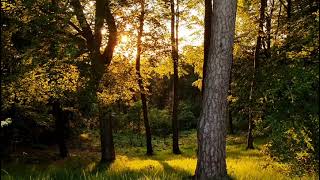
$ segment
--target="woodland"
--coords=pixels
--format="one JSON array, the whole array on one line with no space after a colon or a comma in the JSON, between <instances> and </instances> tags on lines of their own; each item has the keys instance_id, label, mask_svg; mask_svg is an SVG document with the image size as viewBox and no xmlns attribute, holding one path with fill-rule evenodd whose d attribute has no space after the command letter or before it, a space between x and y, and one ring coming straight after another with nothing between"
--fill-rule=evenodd
<instances>
[{"instance_id":1,"label":"woodland","mask_svg":"<svg viewBox=\"0 0 320 180\"><path fill-rule=\"evenodd\" d=\"M200 180L223 179L319 179L319 1L313 0L60 0L1 0L1 121L0 134L1 180L27 179L44 180L132 179L159 180L191 179Z\"/></svg>"}]
</instances>

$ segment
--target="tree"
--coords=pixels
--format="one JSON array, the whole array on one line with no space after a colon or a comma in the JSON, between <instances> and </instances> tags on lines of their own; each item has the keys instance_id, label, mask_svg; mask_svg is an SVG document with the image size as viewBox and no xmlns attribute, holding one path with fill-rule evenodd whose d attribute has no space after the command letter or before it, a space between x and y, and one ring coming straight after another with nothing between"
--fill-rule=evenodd
<instances>
[{"instance_id":1,"label":"tree","mask_svg":"<svg viewBox=\"0 0 320 180\"><path fill-rule=\"evenodd\" d=\"M260 10L259 25L258 33L254 55L253 69L254 69L253 75L251 83L249 99L249 110L248 124L247 145L247 149L254 149L253 142L253 135L252 131L254 127L254 116L253 110L255 105L254 101L256 100L257 94L256 89L257 83L257 79L259 79L259 62L261 57L262 44L262 40L263 30L265 18L265 9L267 4L267 0L261 0Z\"/></svg>"},{"instance_id":2,"label":"tree","mask_svg":"<svg viewBox=\"0 0 320 180\"><path fill-rule=\"evenodd\" d=\"M140 93L141 97L143 114L145 130L146 132L147 154L147 155L151 155L153 154L151 133L148 116L148 111L146 95L143 84L143 82L140 70L140 66L141 44L141 39L143 35L144 18L145 14L145 4L144 0L140 0L141 12L140 16L139 17L139 25L137 45L136 65L136 72L138 80L138 84L140 89Z\"/></svg>"},{"instance_id":3,"label":"tree","mask_svg":"<svg viewBox=\"0 0 320 180\"><path fill-rule=\"evenodd\" d=\"M232 59L233 46L235 26L236 8L237 0L214 0L213 3L214 4L212 17L211 36L210 47L206 70L205 81L206 87L203 92L202 109L198 130L198 160L195 175L196 179L219 179L224 177L227 175L226 164L226 129L227 107L227 100L229 85L230 74Z\"/></svg>"},{"instance_id":4,"label":"tree","mask_svg":"<svg viewBox=\"0 0 320 180\"><path fill-rule=\"evenodd\" d=\"M176 6L175 8L175 4L174 0L170 0L171 16L171 54L173 62L173 71L174 69L173 76L173 95L172 116L172 121L173 141L173 153L176 154L181 154L181 152L179 148L179 124L177 116L178 112L178 103L179 99L178 94L178 78L179 80L178 73L178 61L179 57L178 50L178 42L179 12L179 7L178 5L179 1L177 0Z\"/></svg>"},{"instance_id":5,"label":"tree","mask_svg":"<svg viewBox=\"0 0 320 180\"><path fill-rule=\"evenodd\" d=\"M109 65L112 59L114 49L117 43L117 29L116 25L115 20L111 12L109 0L96 0L95 9L95 14L94 33L88 23L85 16L84 9L79 0L72 0L71 4L74 9L74 13L80 26L80 28L73 24L72 25L80 34L86 41L86 46L89 51L89 55L91 59L91 70L90 79L86 86L86 90L92 97L92 103L97 103L97 91L98 91L100 82L104 74L106 69ZM100 113L100 126L101 146L101 162L109 162L115 160L114 144L113 144L111 119L105 120L106 116L102 115L104 113ZM104 24L106 20L109 32L107 45L101 54L100 50L102 43L102 36L101 31ZM103 110L100 108L100 112Z\"/></svg>"}]
</instances>

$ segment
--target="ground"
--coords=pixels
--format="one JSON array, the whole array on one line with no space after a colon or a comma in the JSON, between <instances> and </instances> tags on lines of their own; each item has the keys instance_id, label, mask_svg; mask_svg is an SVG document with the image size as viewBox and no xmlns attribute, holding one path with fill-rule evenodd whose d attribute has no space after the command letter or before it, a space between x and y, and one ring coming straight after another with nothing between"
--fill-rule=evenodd
<instances>
[{"instance_id":1,"label":"ground","mask_svg":"<svg viewBox=\"0 0 320 180\"><path fill-rule=\"evenodd\" d=\"M196 165L196 131L181 132L180 146L183 153L180 155L175 155L171 153L171 139L158 137L154 138L153 141L155 156L146 156L143 137L121 133L115 133L116 154L117 153L115 162L109 165L99 166L99 153L98 142L89 136L86 143L76 144L70 151L70 157L64 160L58 159L55 148L40 150L28 149L18 152L11 156L11 162L3 162L1 172L1 179L38 179L45 180L54 179L61 180L66 179L77 180L82 179L86 180L91 179L108 179L112 180L121 179L127 180L128 179L189 179L194 173ZM258 138L255 142L256 150L245 150L245 135L237 134L239 135L229 135L227 139L227 166L229 176L233 179L308 179L320 179L315 175L309 174L301 176L293 175L288 165L282 164L274 161L269 157L263 153L264 146L266 142L266 138Z\"/></svg>"}]
</instances>

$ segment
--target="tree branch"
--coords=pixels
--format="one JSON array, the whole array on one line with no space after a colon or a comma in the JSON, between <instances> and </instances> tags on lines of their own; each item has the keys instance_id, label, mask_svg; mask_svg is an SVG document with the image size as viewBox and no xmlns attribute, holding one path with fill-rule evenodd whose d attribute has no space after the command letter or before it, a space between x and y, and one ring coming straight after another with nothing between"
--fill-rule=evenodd
<instances>
[{"instance_id":1,"label":"tree branch","mask_svg":"<svg viewBox=\"0 0 320 180\"><path fill-rule=\"evenodd\" d=\"M109 33L107 46L104 50L103 54L102 55L105 62L107 66L109 65L112 59L114 49L117 43L117 29L116 25L115 20L111 12L110 6L108 0L106 2L106 6L105 17L108 27Z\"/></svg>"},{"instance_id":2,"label":"tree branch","mask_svg":"<svg viewBox=\"0 0 320 180\"><path fill-rule=\"evenodd\" d=\"M96 48L99 49L100 49L102 39L101 30L104 23L105 16L106 10L106 0L96 0L96 6L95 21L94 36L96 43Z\"/></svg>"},{"instance_id":3,"label":"tree branch","mask_svg":"<svg viewBox=\"0 0 320 180\"><path fill-rule=\"evenodd\" d=\"M68 24L74 28L78 33L82 35L83 34L82 30L73 23L74 22L69 21Z\"/></svg>"},{"instance_id":4,"label":"tree branch","mask_svg":"<svg viewBox=\"0 0 320 180\"><path fill-rule=\"evenodd\" d=\"M94 35L93 37L92 31L87 21L83 11L83 8L79 0L71 0L70 4L73 6L74 10L74 12L79 23L81 28L82 28L83 35L87 42L88 49L91 51L95 50L94 49Z\"/></svg>"}]
</instances>

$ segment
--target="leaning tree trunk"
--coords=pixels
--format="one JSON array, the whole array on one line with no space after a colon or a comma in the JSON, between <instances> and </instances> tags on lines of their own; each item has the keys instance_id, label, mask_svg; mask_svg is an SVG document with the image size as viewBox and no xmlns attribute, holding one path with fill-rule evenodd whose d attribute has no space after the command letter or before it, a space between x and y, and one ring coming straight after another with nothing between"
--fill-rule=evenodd
<instances>
[{"instance_id":1,"label":"leaning tree trunk","mask_svg":"<svg viewBox=\"0 0 320 180\"><path fill-rule=\"evenodd\" d=\"M141 40L143 33L144 20L145 10L145 5L144 0L141 0L141 13L139 19L139 24L140 22L139 28L137 46L136 66L136 72L138 80L138 84L140 89L142 105L143 113L144 123L146 134L147 154L148 155L152 155L153 153L152 143L151 140L152 140L151 133L148 116L148 111L146 95L144 88L141 74L140 69L140 65L141 45Z\"/></svg>"},{"instance_id":2,"label":"leaning tree trunk","mask_svg":"<svg viewBox=\"0 0 320 180\"><path fill-rule=\"evenodd\" d=\"M247 149L252 149L254 148L253 143L253 133L252 133L254 126L254 118L253 111L255 104L255 100L257 92L256 91L256 84L257 80L259 77L259 60L261 53L262 43L262 39L263 29L265 18L265 9L267 4L267 0L261 0L260 13L259 24L259 28L258 33L256 46L254 56L254 62L253 66L254 70L252 79L251 83L249 99L250 107L249 106L248 125L247 145Z\"/></svg>"},{"instance_id":3,"label":"leaning tree trunk","mask_svg":"<svg viewBox=\"0 0 320 180\"><path fill-rule=\"evenodd\" d=\"M178 17L177 13L175 9L175 5L174 0L170 0L171 10L171 43L172 51L171 53L172 55L174 72L173 77L173 102L172 113L172 117L173 145L173 153L176 154L180 154L181 152L179 148L179 124L177 116L178 110L178 57L178 46L177 48L178 42L177 36L178 34L178 29L176 25Z\"/></svg>"},{"instance_id":4,"label":"leaning tree trunk","mask_svg":"<svg viewBox=\"0 0 320 180\"><path fill-rule=\"evenodd\" d=\"M220 179L227 176L226 163L226 129L227 107L227 100L229 85L230 74L232 59L234 37L236 9L236 0L213 0L214 5L212 19L211 37L210 47L205 78L205 88L203 93L202 108L198 130L198 160L195 174L195 178L203 180L210 179Z\"/></svg>"}]
</instances>

